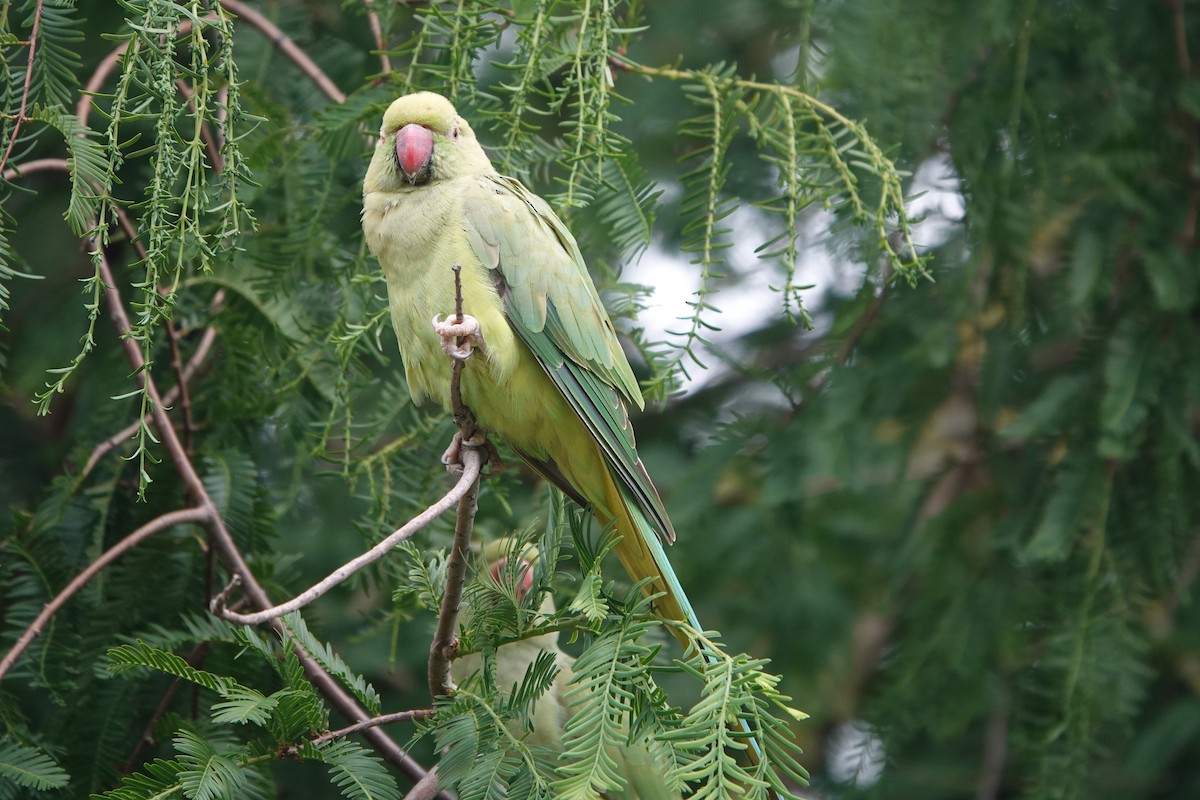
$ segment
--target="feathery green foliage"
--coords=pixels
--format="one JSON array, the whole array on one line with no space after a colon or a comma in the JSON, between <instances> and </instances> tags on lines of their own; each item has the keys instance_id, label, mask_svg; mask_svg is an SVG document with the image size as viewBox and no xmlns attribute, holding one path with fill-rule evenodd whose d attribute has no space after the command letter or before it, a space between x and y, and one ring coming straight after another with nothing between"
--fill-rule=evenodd
<instances>
[{"instance_id":1,"label":"feathery green foliage","mask_svg":"<svg viewBox=\"0 0 1200 800\"><path fill-rule=\"evenodd\" d=\"M702 619L722 629L709 659L679 654L559 497L547 502L515 468L486 478L476 534L538 542L533 590L521 598L514 572L472 574L460 641L485 667L416 728L412 754L464 797L592 797L618 786L611 749L641 744L689 797L795 792L808 773L827 797L1193 797L1200 793L1195 668L1200 379L1197 338L1198 19L1188 3L1043 4L796 0L666 3L579 0L246 4L275 28L218 0L16 0L0 7L0 391L0 650L7 652L61 589L133 530L206 494L253 572L275 599L289 597L384 536L446 490L438 457L453 429L446 418L411 405L391 335L384 286L361 241L359 185L381 111L398 93L441 90L470 118L497 165L552 201L576 234L649 398L671 405L635 420L640 448L681 536L671 555ZM229 577L216 542L200 524L167 526L106 566L46 622L0 683L0 797L397 797L406 783L360 738L325 737L344 721L306 673L297 645L368 711L424 708L430 620L443 595L451 521L445 517L272 634L219 623L205 609ZM557 666L544 656L514 685L496 685L495 656L509 642L550 633L577 659L566 754L532 743L533 710L554 684ZM649 321L664 274L689 296L664 342ZM151 377L195 478L185 473L156 423ZM114 336L109 291L119 292L131 330ZM751 727L766 759L751 765L740 719ZM294 758L325 766L325 783ZM561 610L539 612L546 591Z\"/></svg>"}]
</instances>

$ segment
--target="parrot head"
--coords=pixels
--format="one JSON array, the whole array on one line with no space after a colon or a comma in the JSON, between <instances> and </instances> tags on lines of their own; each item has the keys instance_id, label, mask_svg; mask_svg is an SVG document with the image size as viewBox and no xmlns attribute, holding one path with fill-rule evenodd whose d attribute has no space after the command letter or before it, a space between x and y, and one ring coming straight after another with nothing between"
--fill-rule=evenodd
<instances>
[{"instance_id":1,"label":"parrot head","mask_svg":"<svg viewBox=\"0 0 1200 800\"><path fill-rule=\"evenodd\" d=\"M452 104L442 96L429 92L419 92L400 97L391 104L384 115L375 155L368 171L365 191L394 191L417 187L467 174L492 171L491 164L466 120L459 116Z\"/></svg>"},{"instance_id":2,"label":"parrot head","mask_svg":"<svg viewBox=\"0 0 1200 800\"><path fill-rule=\"evenodd\" d=\"M481 552L483 562L488 566L492 578L498 585L505 585L511 581L519 601L523 601L532 588L534 577L534 567L541 558L537 548L530 545L517 548L514 541L508 536L483 544Z\"/></svg>"}]
</instances>

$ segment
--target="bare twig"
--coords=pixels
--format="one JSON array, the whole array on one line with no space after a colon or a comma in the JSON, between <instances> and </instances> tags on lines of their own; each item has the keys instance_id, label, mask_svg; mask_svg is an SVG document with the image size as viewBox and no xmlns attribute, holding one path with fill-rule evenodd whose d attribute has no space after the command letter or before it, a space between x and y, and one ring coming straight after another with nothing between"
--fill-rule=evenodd
<instances>
[{"instance_id":1,"label":"bare twig","mask_svg":"<svg viewBox=\"0 0 1200 800\"><path fill-rule=\"evenodd\" d=\"M221 6L235 14L239 18L257 29L300 70L321 89L324 94L336 103L345 102L345 95L309 56L301 49L280 29L262 14L240 0L220 0Z\"/></svg>"},{"instance_id":2,"label":"bare twig","mask_svg":"<svg viewBox=\"0 0 1200 800\"><path fill-rule=\"evenodd\" d=\"M1007 754L1007 740L1009 724L1009 704L1006 698L1000 698L995 706L985 732L983 762L977 785L976 800L994 800L999 796Z\"/></svg>"},{"instance_id":3,"label":"bare twig","mask_svg":"<svg viewBox=\"0 0 1200 800\"><path fill-rule=\"evenodd\" d=\"M121 769L121 774L128 775L138 766L138 760L144 745L154 743L154 731L158 723L168 710L171 703L183 682L183 678L175 678L171 683L147 721L142 733L129 756ZM204 660L213 647L213 643L208 641L197 644L185 658L186 663L197 668Z\"/></svg>"},{"instance_id":4,"label":"bare twig","mask_svg":"<svg viewBox=\"0 0 1200 800\"><path fill-rule=\"evenodd\" d=\"M166 513L147 522L107 550L74 578L46 605L0 661L0 681L37 636L41 634L49 620L81 589L100 571L151 536L170 527L183 524L204 524L208 519L208 511L203 508L189 508Z\"/></svg>"},{"instance_id":5,"label":"bare twig","mask_svg":"<svg viewBox=\"0 0 1200 800\"><path fill-rule=\"evenodd\" d=\"M108 77L127 50L132 39L127 39L107 55L99 64L82 91L79 100L76 105L75 114L82 124L86 124L93 105L93 97L99 93ZM190 29L191 21L184 21L180 26L180 34L186 33Z\"/></svg>"},{"instance_id":6,"label":"bare twig","mask_svg":"<svg viewBox=\"0 0 1200 800\"><path fill-rule=\"evenodd\" d=\"M43 10L43 0L37 0L34 12L29 41L29 50L26 70L18 114L15 120L7 147L0 161L0 173L5 168L18 140L21 126L26 119L26 113L32 81L32 76L39 31Z\"/></svg>"},{"instance_id":7,"label":"bare twig","mask_svg":"<svg viewBox=\"0 0 1200 800\"><path fill-rule=\"evenodd\" d=\"M180 383L171 387L163 397L163 401L169 409L180 396L180 386L191 380L205 361L217 337L217 330L213 327L208 327L205 331L195 351L183 369L179 379ZM126 427L98 444L91 453L81 475L81 479L89 474L103 457L116 448L129 441L135 434L140 425L140 420L135 420ZM223 288L213 297L213 307L219 305L224 295Z\"/></svg>"},{"instance_id":8,"label":"bare twig","mask_svg":"<svg viewBox=\"0 0 1200 800\"><path fill-rule=\"evenodd\" d=\"M69 166L66 159L56 158L44 158L29 161L6 168L3 173L4 180L11 181L17 178L33 174L38 172L53 171L69 172Z\"/></svg>"},{"instance_id":9,"label":"bare twig","mask_svg":"<svg viewBox=\"0 0 1200 800\"><path fill-rule=\"evenodd\" d=\"M439 613L438 624L431 644L428 668L428 681L431 695L435 697L452 692L455 687L450 675L450 665L456 654L457 644L455 633L466 573L466 565L477 507L479 481L477 475L459 503L454 538L446 570L446 584ZM463 402L461 394L461 375L465 365L465 359L453 358L450 394L453 417L459 428L458 437L464 476L469 464L481 462L486 441L479 440L473 415ZM455 320L459 325L464 321L463 301L460 264L454 264L452 268L455 291ZM465 338L459 337L457 343L461 348Z\"/></svg>"},{"instance_id":10,"label":"bare twig","mask_svg":"<svg viewBox=\"0 0 1200 800\"><path fill-rule=\"evenodd\" d=\"M431 709L417 709L380 715L354 724L335 731L330 731L311 740L311 745L318 746L377 726L428 718L434 716L437 711ZM298 752L298 748L290 748L287 754L292 755Z\"/></svg>"},{"instance_id":11,"label":"bare twig","mask_svg":"<svg viewBox=\"0 0 1200 800\"><path fill-rule=\"evenodd\" d=\"M194 456L194 448L193 435L195 428L187 382L184 371L179 343L179 337L172 320L166 320L165 327L171 354L171 366L176 376L176 387L178 391L180 407L183 415L184 443L186 451L190 456Z\"/></svg>"},{"instance_id":12,"label":"bare twig","mask_svg":"<svg viewBox=\"0 0 1200 800\"><path fill-rule=\"evenodd\" d=\"M404 800L431 800L431 798L438 796L438 777L436 765L419 781L412 788L405 796Z\"/></svg>"},{"instance_id":13,"label":"bare twig","mask_svg":"<svg viewBox=\"0 0 1200 800\"><path fill-rule=\"evenodd\" d=\"M1200 213L1200 179L1197 175L1197 166L1200 162L1200 120L1185 106L1181 106L1179 112L1187 146L1187 163L1183 165L1182 174L1189 177L1188 199L1185 210L1183 226L1178 238L1185 256L1190 256L1196 243L1198 217ZM1167 0L1172 15L1173 39L1177 63L1182 81L1193 80L1193 72L1187 37L1187 28L1184 15L1185 7L1184 0Z\"/></svg>"},{"instance_id":14,"label":"bare twig","mask_svg":"<svg viewBox=\"0 0 1200 800\"><path fill-rule=\"evenodd\" d=\"M378 14L375 12L372 0L363 0L370 29L380 56L382 72L391 72L392 68L387 51L387 46Z\"/></svg>"},{"instance_id":15,"label":"bare twig","mask_svg":"<svg viewBox=\"0 0 1200 800\"><path fill-rule=\"evenodd\" d=\"M106 255L100 250L99 271L107 290L106 301L137 381L144 387L150 399L151 412L162 442L180 478L206 515L204 524L227 566L242 577L247 595L258 608L268 608L273 604L266 592L253 575L189 458L167 416L166 411L150 373L146 370L140 346L130 335L132 329ZM369 715L346 690L305 651L297 645L296 651L308 677L340 713L355 721L368 719ZM425 776L426 770L378 727L363 732L381 754L416 782Z\"/></svg>"},{"instance_id":16,"label":"bare twig","mask_svg":"<svg viewBox=\"0 0 1200 800\"><path fill-rule=\"evenodd\" d=\"M450 676L450 665L456 654L457 646L456 631L458 615L466 573L466 565L477 507L479 480L477 471L467 491L459 502L454 539L446 570L446 586L442 600L436 632L431 643L428 670L428 678L431 695L435 697L453 692L455 686ZM480 449L467 443L464 438L462 454L465 475L471 464L478 465L482 458Z\"/></svg>"},{"instance_id":17,"label":"bare twig","mask_svg":"<svg viewBox=\"0 0 1200 800\"><path fill-rule=\"evenodd\" d=\"M245 625L258 624L282 617L309 604L366 566L379 560L398 544L423 528L464 498L478 480L481 469L482 457L471 448L464 453L462 475L447 494L368 551L339 567L322 580L289 601L251 614L237 614L223 607L224 592L214 599L212 612L229 621Z\"/></svg>"}]
</instances>

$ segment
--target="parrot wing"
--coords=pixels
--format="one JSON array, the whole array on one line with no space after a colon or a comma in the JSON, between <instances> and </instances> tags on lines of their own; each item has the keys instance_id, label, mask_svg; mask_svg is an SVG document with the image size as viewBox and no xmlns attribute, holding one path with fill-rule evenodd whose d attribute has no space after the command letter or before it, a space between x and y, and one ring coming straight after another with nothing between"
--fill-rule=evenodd
<instances>
[{"instance_id":1,"label":"parrot wing","mask_svg":"<svg viewBox=\"0 0 1200 800\"><path fill-rule=\"evenodd\" d=\"M514 179L492 174L472 181L464 196L466 234L474 252L484 266L491 269L510 324L596 440L619 483L646 514L658 534L669 543L674 540L674 530L636 450L633 431L622 398L643 408L641 392L589 275L575 239L546 203ZM529 458L542 474L578 501L578 491L568 485L555 465Z\"/></svg>"}]
</instances>

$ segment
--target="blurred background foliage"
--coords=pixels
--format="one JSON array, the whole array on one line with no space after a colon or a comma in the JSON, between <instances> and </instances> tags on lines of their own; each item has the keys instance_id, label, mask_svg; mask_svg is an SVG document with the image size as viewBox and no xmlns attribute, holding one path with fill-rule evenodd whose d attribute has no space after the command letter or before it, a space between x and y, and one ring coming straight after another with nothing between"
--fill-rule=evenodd
<instances>
[{"instance_id":1,"label":"blurred background foliage","mask_svg":"<svg viewBox=\"0 0 1200 800\"><path fill-rule=\"evenodd\" d=\"M495 160L558 202L619 318L675 302L685 318L667 333L622 320L640 374L661 401L636 419L641 449L681 535L670 555L702 618L736 649L767 657L807 719L794 725L817 797L993 797L1188 798L1200 795L1200 615L1192 598L1200 568L1200 273L1196 245L1200 190L1200 9L1181 0L931 2L927 0L703 0L636 5L569 3L376 3L393 62L383 71L362 4L314 1L257 3L350 97L335 105L261 36L232 22L240 93L242 235L198 260L229 195L212 185L200 234L184 233L186 261L169 308L186 360L210 325L219 335L189 389L196 463L254 569L278 597L289 596L388 531L445 487L437 460L451 427L410 404L357 217L366 148L359 126L405 87L448 90L469 113ZM0 583L5 649L45 602L104 547L182 500L182 487L150 439L143 460L108 455L84 474L92 449L139 416L128 365L103 313L94 347L39 416L33 399L80 350L92 263L63 218L71 187L61 173L6 176L0 426ZM113 680L103 669L105 650L137 634L168 647L186 615L201 616L207 577L202 536L182 526L148 541L76 597L0 687L0 724L48 752L73 778L65 797L112 788L123 771L171 748L137 744L168 679ZM706 117L689 90L699 74L795 87L861 122L877 147L903 171L914 240L934 280L897 280L912 264L898 213L855 215L812 126L790 138L811 148L790 208L779 153L777 94L723 92L724 116ZM412 611L408 560L396 557L306 611L308 623L381 691L388 711L427 705L423 666L433 618ZM54 49L36 88L68 108L113 41L156 4L4 3L5 142L13 136L35 6ZM486 482L478 527L491 537L529 525L540 509L541 491L515 469ZM167 156L132 152L155 142L154 118L130 117L119 137L130 157L113 192L140 215ZM611 21L594 75L559 71L584 19ZM543 11L555 36L530 82L511 59L531 30L497 11L525 18ZM63 155L73 133L28 123L6 166ZM115 231L110 249L135 302L148 268ZM312 791L301 763L273 771L281 797L329 796L325 779ZM171 386L164 310L139 340ZM854 174L868 207L884 192L886 169L867 155ZM682 274L711 273L689 309L661 274ZM696 231L697 211L714 200L729 231ZM715 164L723 171L715 196L682 176ZM714 154L696 125L720 118L731 124ZM571 101L606 86L605 63L624 102ZM215 649L205 669L238 673L234 649ZM778 241L793 226L794 275ZM187 717L195 698L182 690L170 713ZM511 86L536 85L520 114ZM446 520L419 542L444 547ZM664 67L697 71L689 81L663 76Z\"/></svg>"}]
</instances>

